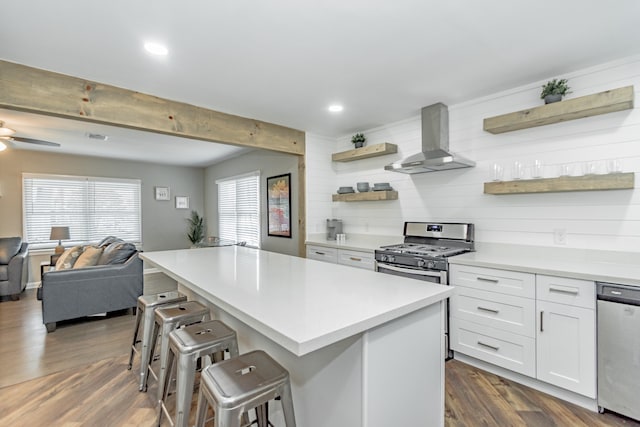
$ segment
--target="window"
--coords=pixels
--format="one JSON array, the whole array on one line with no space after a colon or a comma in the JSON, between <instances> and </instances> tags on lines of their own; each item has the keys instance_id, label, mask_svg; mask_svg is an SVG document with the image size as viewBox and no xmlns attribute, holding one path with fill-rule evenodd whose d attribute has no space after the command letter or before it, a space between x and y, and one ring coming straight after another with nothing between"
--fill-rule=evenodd
<instances>
[{"instance_id":1,"label":"window","mask_svg":"<svg viewBox=\"0 0 640 427\"><path fill-rule=\"evenodd\" d=\"M50 241L51 226L70 226L70 243L97 242L110 234L132 243L141 244L141 181L134 179L100 178L90 177L30 174L24 173L23 178L23 195L24 229L25 239L35 248L53 247L57 244Z\"/></svg>"},{"instance_id":2,"label":"window","mask_svg":"<svg viewBox=\"0 0 640 427\"><path fill-rule=\"evenodd\" d=\"M218 220L219 238L240 242L246 242L247 246L260 248L260 218L259 185L260 173L256 171L248 174L217 180L218 190Z\"/></svg>"}]
</instances>

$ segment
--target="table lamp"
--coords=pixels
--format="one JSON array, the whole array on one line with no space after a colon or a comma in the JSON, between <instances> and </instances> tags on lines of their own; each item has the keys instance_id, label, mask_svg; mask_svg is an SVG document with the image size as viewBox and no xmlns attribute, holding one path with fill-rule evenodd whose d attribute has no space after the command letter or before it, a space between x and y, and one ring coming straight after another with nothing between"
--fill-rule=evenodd
<instances>
[{"instance_id":1,"label":"table lamp","mask_svg":"<svg viewBox=\"0 0 640 427\"><path fill-rule=\"evenodd\" d=\"M69 230L69 226L52 226L51 229L50 240L58 240L58 246L55 247L55 254L58 255L64 253L64 248L61 244L61 240L66 240L70 239Z\"/></svg>"}]
</instances>

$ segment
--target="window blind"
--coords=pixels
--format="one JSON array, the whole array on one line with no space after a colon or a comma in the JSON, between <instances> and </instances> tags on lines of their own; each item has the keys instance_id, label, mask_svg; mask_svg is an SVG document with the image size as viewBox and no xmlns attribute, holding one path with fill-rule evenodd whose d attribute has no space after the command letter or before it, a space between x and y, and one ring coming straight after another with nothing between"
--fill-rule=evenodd
<instances>
[{"instance_id":1,"label":"window blind","mask_svg":"<svg viewBox=\"0 0 640 427\"><path fill-rule=\"evenodd\" d=\"M259 180L260 176L258 171L249 174L217 180L218 190L218 226L220 238L241 242L246 242L247 246L260 248Z\"/></svg>"},{"instance_id":2,"label":"window blind","mask_svg":"<svg viewBox=\"0 0 640 427\"><path fill-rule=\"evenodd\" d=\"M23 217L25 239L35 248L54 247L57 243L49 239L52 226L70 226L70 240L66 244L97 242L107 236L112 235L137 244L141 244L141 180L126 179L49 175L23 174Z\"/></svg>"}]
</instances>

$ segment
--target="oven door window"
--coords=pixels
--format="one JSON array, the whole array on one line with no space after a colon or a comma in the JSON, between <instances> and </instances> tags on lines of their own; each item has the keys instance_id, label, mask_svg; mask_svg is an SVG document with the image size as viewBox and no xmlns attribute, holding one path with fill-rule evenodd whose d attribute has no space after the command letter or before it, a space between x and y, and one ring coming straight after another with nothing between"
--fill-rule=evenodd
<instances>
[{"instance_id":1,"label":"oven door window","mask_svg":"<svg viewBox=\"0 0 640 427\"><path fill-rule=\"evenodd\" d=\"M379 272L404 277L440 284L446 284L446 272L428 270L416 269L405 267L401 267L393 265L378 263L377 270Z\"/></svg>"}]
</instances>

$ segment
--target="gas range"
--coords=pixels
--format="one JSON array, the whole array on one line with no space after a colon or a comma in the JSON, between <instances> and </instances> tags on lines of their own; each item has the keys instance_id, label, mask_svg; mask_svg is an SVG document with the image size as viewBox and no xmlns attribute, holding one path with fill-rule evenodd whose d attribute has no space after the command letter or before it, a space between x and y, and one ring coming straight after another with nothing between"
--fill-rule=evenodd
<instances>
[{"instance_id":1,"label":"gas range","mask_svg":"<svg viewBox=\"0 0 640 427\"><path fill-rule=\"evenodd\" d=\"M448 271L448 257L474 250L474 225L467 223L441 223L419 222L405 222L404 229L404 243L381 247L375 251L375 258L378 264L405 267L415 270Z\"/></svg>"}]
</instances>

